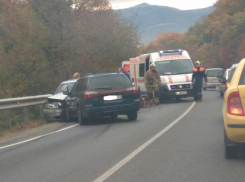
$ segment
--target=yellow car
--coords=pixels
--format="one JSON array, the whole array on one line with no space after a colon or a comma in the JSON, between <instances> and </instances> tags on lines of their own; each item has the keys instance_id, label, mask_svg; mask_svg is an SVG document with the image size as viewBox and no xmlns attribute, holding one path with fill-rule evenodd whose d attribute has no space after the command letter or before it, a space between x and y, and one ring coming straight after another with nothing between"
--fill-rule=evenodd
<instances>
[{"instance_id":1,"label":"yellow car","mask_svg":"<svg viewBox=\"0 0 245 182\"><path fill-rule=\"evenodd\" d=\"M245 143L245 117L244 113L245 103L245 59L244 59L242 60L241 60L236 69L233 76L229 87L226 91L224 96L223 109L223 117L225 129L224 135L225 147L225 154L226 158L233 158L237 157L239 150L240 146Z\"/></svg>"}]
</instances>

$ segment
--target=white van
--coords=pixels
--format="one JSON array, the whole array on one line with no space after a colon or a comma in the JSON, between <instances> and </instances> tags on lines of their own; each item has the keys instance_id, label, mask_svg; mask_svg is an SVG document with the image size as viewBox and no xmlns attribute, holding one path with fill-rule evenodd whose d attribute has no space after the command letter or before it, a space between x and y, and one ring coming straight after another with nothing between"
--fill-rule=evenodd
<instances>
[{"instance_id":1,"label":"white van","mask_svg":"<svg viewBox=\"0 0 245 182\"><path fill-rule=\"evenodd\" d=\"M187 51L182 49L178 50L165 50L153 53L141 55L135 58L130 58L130 70L131 78L135 85L140 91L142 95L146 95L146 88L144 82L144 78L145 74L149 69L151 63L155 63L157 71L160 73L161 79L161 84L159 87L159 93L160 99L173 98L179 99L185 97L193 97L192 88L193 88L192 83L193 64L189 55Z\"/></svg>"}]
</instances>

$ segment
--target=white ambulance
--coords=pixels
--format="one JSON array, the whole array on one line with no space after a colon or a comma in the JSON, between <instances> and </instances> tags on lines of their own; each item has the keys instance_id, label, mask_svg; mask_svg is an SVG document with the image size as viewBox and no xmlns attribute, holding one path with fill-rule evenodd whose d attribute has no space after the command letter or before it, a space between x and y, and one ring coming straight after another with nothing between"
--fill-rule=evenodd
<instances>
[{"instance_id":1,"label":"white ambulance","mask_svg":"<svg viewBox=\"0 0 245 182\"><path fill-rule=\"evenodd\" d=\"M122 68L126 71L124 72L129 72L130 70L130 61L123 61L122 64Z\"/></svg>"},{"instance_id":2,"label":"white ambulance","mask_svg":"<svg viewBox=\"0 0 245 182\"><path fill-rule=\"evenodd\" d=\"M189 55L186 50L178 49L180 50L165 50L153 53L141 55L135 58L130 58L130 72L131 78L136 87L140 90L141 95L146 95L146 88L144 82L144 78L145 74L150 68L150 63L155 63L156 69L160 74L161 78L161 84L159 87L159 95L160 99L164 99L175 98L178 100L184 97L194 97L192 92L193 88L192 82L193 64Z\"/></svg>"}]
</instances>

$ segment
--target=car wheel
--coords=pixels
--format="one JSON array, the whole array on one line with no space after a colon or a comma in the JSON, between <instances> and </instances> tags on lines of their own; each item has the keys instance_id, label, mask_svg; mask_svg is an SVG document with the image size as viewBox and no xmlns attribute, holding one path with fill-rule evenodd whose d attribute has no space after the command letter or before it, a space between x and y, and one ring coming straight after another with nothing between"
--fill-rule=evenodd
<instances>
[{"instance_id":1,"label":"car wheel","mask_svg":"<svg viewBox=\"0 0 245 182\"><path fill-rule=\"evenodd\" d=\"M68 108L66 106L63 112L63 117L62 118L64 122L69 122L70 121L70 117Z\"/></svg>"},{"instance_id":2,"label":"car wheel","mask_svg":"<svg viewBox=\"0 0 245 182\"><path fill-rule=\"evenodd\" d=\"M112 119L116 119L118 116L118 114L114 113L116 114L111 114L110 117Z\"/></svg>"},{"instance_id":3,"label":"car wheel","mask_svg":"<svg viewBox=\"0 0 245 182\"><path fill-rule=\"evenodd\" d=\"M206 91L206 88L204 86L203 90Z\"/></svg>"},{"instance_id":4,"label":"car wheel","mask_svg":"<svg viewBox=\"0 0 245 182\"><path fill-rule=\"evenodd\" d=\"M220 92L220 96L223 97L224 97L224 93L222 92Z\"/></svg>"},{"instance_id":5,"label":"car wheel","mask_svg":"<svg viewBox=\"0 0 245 182\"><path fill-rule=\"evenodd\" d=\"M131 112L127 114L128 120L133 121L131 120L136 120L137 118L137 111L133 111L135 112Z\"/></svg>"},{"instance_id":6,"label":"car wheel","mask_svg":"<svg viewBox=\"0 0 245 182\"><path fill-rule=\"evenodd\" d=\"M236 146L225 146L225 155L226 159L233 159L237 157L238 155L238 147Z\"/></svg>"},{"instance_id":7,"label":"car wheel","mask_svg":"<svg viewBox=\"0 0 245 182\"><path fill-rule=\"evenodd\" d=\"M225 153L225 158L228 159L233 159L237 157L238 155L239 148L238 147L234 142L230 141L230 140L227 135L225 129L224 132L224 137Z\"/></svg>"}]
</instances>

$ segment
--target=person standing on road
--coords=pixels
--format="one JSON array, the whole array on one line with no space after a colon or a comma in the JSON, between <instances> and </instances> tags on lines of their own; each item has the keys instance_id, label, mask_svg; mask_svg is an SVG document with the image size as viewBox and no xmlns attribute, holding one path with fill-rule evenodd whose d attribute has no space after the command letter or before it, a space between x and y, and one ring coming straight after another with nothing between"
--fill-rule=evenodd
<instances>
[{"instance_id":1,"label":"person standing on road","mask_svg":"<svg viewBox=\"0 0 245 182\"><path fill-rule=\"evenodd\" d=\"M130 75L121 67L117 70L120 72L124 74L125 74L125 75L131 82L130 78Z\"/></svg>"},{"instance_id":2,"label":"person standing on road","mask_svg":"<svg viewBox=\"0 0 245 182\"><path fill-rule=\"evenodd\" d=\"M74 72L73 79L79 79L80 77L80 75L77 71L75 74Z\"/></svg>"},{"instance_id":3,"label":"person standing on road","mask_svg":"<svg viewBox=\"0 0 245 182\"><path fill-rule=\"evenodd\" d=\"M149 97L150 101L150 105L152 105L154 100L155 105L156 104L159 104L159 92L158 94L159 88L160 83L161 85L161 80L159 72L157 71L155 67L156 67L154 63L153 62L150 66L150 70L147 71L144 78L144 82L147 89L147 96Z\"/></svg>"},{"instance_id":4,"label":"person standing on road","mask_svg":"<svg viewBox=\"0 0 245 182\"><path fill-rule=\"evenodd\" d=\"M205 70L204 68L200 66L200 61L196 61L194 64L193 74L192 78L193 86L193 90L194 100L197 101L201 101L202 99L202 92L203 84L203 80L204 78L205 82L207 82L206 73L205 75Z\"/></svg>"}]
</instances>

